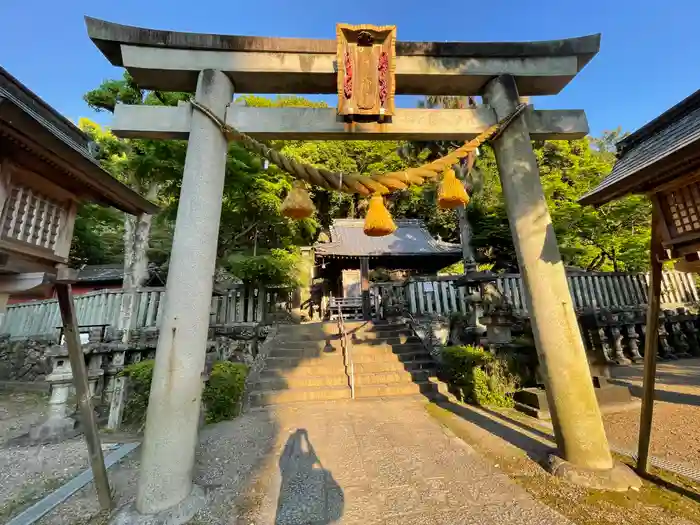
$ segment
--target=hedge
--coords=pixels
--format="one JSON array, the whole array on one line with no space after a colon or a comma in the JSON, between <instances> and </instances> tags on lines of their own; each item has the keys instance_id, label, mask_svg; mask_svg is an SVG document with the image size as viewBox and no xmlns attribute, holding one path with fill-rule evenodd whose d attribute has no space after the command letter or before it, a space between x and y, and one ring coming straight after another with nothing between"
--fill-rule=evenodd
<instances>
[{"instance_id":1,"label":"hedge","mask_svg":"<svg viewBox=\"0 0 700 525\"><path fill-rule=\"evenodd\" d=\"M248 370L246 365L227 361L221 361L214 364L210 377L205 386L202 397L204 403L205 419L207 423L212 423L232 419L238 415L239 407ZM153 374L154 360L146 360L126 366L120 374L129 378L129 385L128 396L124 412L123 422L129 426L141 427L145 422L152 378Z\"/></svg>"}]
</instances>

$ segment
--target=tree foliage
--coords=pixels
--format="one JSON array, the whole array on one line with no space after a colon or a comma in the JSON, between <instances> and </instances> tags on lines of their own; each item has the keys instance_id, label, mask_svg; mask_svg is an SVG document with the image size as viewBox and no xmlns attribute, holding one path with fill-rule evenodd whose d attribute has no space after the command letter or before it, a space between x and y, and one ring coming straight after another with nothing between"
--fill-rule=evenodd
<instances>
[{"instance_id":1,"label":"tree foliage","mask_svg":"<svg viewBox=\"0 0 700 525\"><path fill-rule=\"evenodd\" d=\"M246 283L286 286L294 286L298 284L297 279L300 256L296 250L275 249L261 255L250 255L239 252L231 254L223 265L234 276Z\"/></svg>"},{"instance_id":2,"label":"tree foliage","mask_svg":"<svg viewBox=\"0 0 700 525\"><path fill-rule=\"evenodd\" d=\"M288 284L298 257L295 247L313 243L336 217L363 217L367 199L321 188L309 188L318 212L313 217L296 222L281 215L280 206L294 179L236 143L229 144L219 237L218 263L245 281ZM598 138L534 143L542 184L565 264L593 270L645 271L649 238L649 203L641 196L630 196L597 209L578 205L577 200L606 177L615 161L614 143L624 135L618 128ZM167 261L179 199L187 145L185 141L122 140L86 119L80 124L100 146L99 158L106 170L141 193L157 188L156 200L163 210L154 220L148 257L164 265ZM447 142L420 144L391 141L288 141L270 141L268 145L299 161L341 172L373 173L400 170L446 153L458 145ZM477 263L493 265L495 270L518 270L494 153L488 145L483 145L467 182L473 198L466 212ZM118 244L125 228L118 213L93 206L82 206L77 220L72 256L77 263L118 262L124 250ZM387 198L387 205L395 218L422 218L432 234L450 242L460 243L459 222L456 212L437 208L435 183L394 193ZM113 111L116 104L174 105L190 97L189 93L166 93L139 90L127 73L121 80L109 80L84 96L89 105L99 111ZM325 103L294 96L276 97L239 96L233 104L263 107L326 107ZM471 101L456 98L427 100L426 106L466 107Z\"/></svg>"}]
</instances>

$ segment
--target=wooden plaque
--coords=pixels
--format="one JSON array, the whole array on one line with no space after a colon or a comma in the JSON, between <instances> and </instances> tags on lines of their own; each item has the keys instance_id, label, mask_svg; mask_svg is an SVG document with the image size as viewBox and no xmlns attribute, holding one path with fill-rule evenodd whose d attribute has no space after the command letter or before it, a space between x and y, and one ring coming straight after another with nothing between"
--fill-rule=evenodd
<instances>
[{"instance_id":1,"label":"wooden plaque","mask_svg":"<svg viewBox=\"0 0 700 525\"><path fill-rule=\"evenodd\" d=\"M384 117L394 115L395 76L395 52L396 26L353 25L337 24L338 102L338 113L353 121L355 116L361 115L363 121L382 121Z\"/></svg>"}]
</instances>

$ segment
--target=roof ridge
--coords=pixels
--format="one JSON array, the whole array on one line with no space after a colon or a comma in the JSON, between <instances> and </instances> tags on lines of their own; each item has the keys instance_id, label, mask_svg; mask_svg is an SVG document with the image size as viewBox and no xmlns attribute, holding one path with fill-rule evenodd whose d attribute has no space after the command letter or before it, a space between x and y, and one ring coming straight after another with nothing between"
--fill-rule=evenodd
<instances>
[{"instance_id":1,"label":"roof ridge","mask_svg":"<svg viewBox=\"0 0 700 525\"><path fill-rule=\"evenodd\" d=\"M641 127L617 143L618 156L624 155L627 151L673 124L679 119L699 108L700 108L700 89L699 89Z\"/></svg>"}]
</instances>

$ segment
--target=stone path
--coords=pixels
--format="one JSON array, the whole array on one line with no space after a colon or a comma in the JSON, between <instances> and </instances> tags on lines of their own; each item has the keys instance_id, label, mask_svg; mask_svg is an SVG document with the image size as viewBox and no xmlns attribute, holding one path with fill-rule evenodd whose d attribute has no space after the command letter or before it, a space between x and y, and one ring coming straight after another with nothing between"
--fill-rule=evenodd
<instances>
[{"instance_id":1,"label":"stone path","mask_svg":"<svg viewBox=\"0 0 700 525\"><path fill-rule=\"evenodd\" d=\"M536 500L470 447L446 430L426 412L425 399L415 397L279 405L247 413L231 421L204 427L201 432L195 470L195 481L210 491L210 504L196 515L190 525L347 525L351 524L412 525L571 525L570 521ZM103 524L94 490L91 483L41 520L38 525ZM117 507L128 504L135 499L139 461L138 452L111 469L109 473Z\"/></svg>"},{"instance_id":2,"label":"stone path","mask_svg":"<svg viewBox=\"0 0 700 525\"><path fill-rule=\"evenodd\" d=\"M404 398L387 400L347 401L273 407L246 415L242 419L259 418L264 426L276 419L277 436L268 451L249 475L247 489L241 492L231 508L210 509L221 518L225 514L230 519L220 522L239 525L358 524L481 524L566 524L570 522L544 505L535 501L523 490L464 443L443 428L426 412L423 399ZM210 515L201 520L205 523L217 518Z\"/></svg>"}]
</instances>

